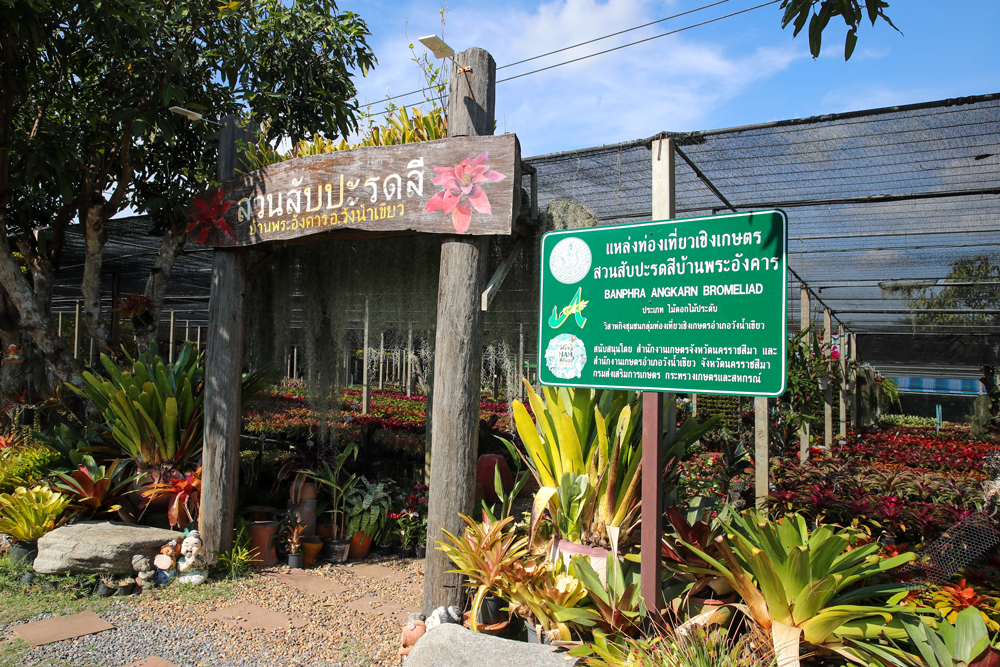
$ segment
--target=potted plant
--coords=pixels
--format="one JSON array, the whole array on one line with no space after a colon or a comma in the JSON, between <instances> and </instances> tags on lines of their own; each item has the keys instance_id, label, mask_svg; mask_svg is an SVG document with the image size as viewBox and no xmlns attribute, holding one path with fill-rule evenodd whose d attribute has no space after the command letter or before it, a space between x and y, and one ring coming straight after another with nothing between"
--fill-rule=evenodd
<instances>
[{"instance_id":1,"label":"potted plant","mask_svg":"<svg viewBox=\"0 0 1000 667\"><path fill-rule=\"evenodd\" d=\"M131 595L135 586L134 578L129 577L119 579L115 583L118 596L126 596Z\"/></svg>"},{"instance_id":2,"label":"potted plant","mask_svg":"<svg viewBox=\"0 0 1000 667\"><path fill-rule=\"evenodd\" d=\"M372 482L362 475L359 484L355 485L346 498L348 523L346 529L346 535L352 535L352 540L349 555L351 559L361 559L367 556L373 537L382 534L391 505L391 499L383 482Z\"/></svg>"},{"instance_id":3,"label":"potted plant","mask_svg":"<svg viewBox=\"0 0 1000 667\"><path fill-rule=\"evenodd\" d=\"M397 519L398 532L400 541L397 553L400 557L408 558L413 556L414 552L414 547L420 527L420 516L416 511L404 509L399 515Z\"/></svg>"},{"instance_id":4,"label":"potted plant","mask_svg":"<svg viewBox=\"0 0 1000 667\"><path fill-rule=\"evenodd\" d=\"M32 564L37 553L37 540L45 534L55 528L59 517L70 502L70 498L40 485L29 490L19 486L13 494L0 494L0 531L10 536L15 542L10 549L11 560L18 563Z\"/></svg>"},{"instance_id":5,"label":"potted plant","mask_svg":"<svg viewBox=\"0 0 1000 667\"><path fill-rule=\"evenodd\" d=\"M357 476L353 474L347 476L343 472L343 467L350 457L356 458L358 454L357 444L351 442L340 454L333 458L333 465L324 460L320 472L304 469L298 472L317 482L328 491L330 498L329 512L333 528L331 544L331 560L338 562L346 562L351 541L347 530L347 500L355 487Z\"/></svg>"},{"instance_id":6,"label":"potted plant","mask_svg":"<svg viewBox=\"0 0 1000 667\"><path fill-rule=\"evenodd\" d=\"M301 547L304 558L304 568L310 568L315 566L320 553L324 546L324 542L321 538L313 536L304 538L301 543Z\"/></svg>"},{"instance_id":7,"label":"potted plant","mask_svg":"<svg viewBox=\"0 0 1000 667\"><path fill-rule=\"evenodd\" d=\"M302 569L304 562L304 557L301 552L302 536L307 525L293 519L285 525L282 535L284 543L288 554L288 564L290 568L295 568Z\"/></svg>"},{"instance_id":8,"label":"potted plant","mask_svg":"<svg viewBox=\"0 0 1000 667\"><path fill-rule=\"evenodd\" d=\"M202 487L202 468L200 465L197 470L184 475L175 470L171 472L166 480L149 485L143 496L152 499L164 497L168 499L167 517L170 527L179 530L184 530L189 521L197 521L200 505L200 495Z\"/></svg>"},{"instance_id":9,"label":"potted plant","mask_svg":"<svg viewBox=\"0 0 1000 667\"><path fill-rule=\"evenodd\" d=\"M420 522L416 531L414 551L414 556L417 558L424 558L426 555L427 529L427 515L420 516Z\"/></svg>"},{"instance_id":10,"label":"potted plant","mask_svg":"<svg viewBox=\"0 0 1000 667\"><path fill-rule=\"evenodd\" d=\"M98 597L110 597L116 592L117 588L114 578L110 575L102 575L99 580L95 593Z\"/></svg>"}]
</instances>

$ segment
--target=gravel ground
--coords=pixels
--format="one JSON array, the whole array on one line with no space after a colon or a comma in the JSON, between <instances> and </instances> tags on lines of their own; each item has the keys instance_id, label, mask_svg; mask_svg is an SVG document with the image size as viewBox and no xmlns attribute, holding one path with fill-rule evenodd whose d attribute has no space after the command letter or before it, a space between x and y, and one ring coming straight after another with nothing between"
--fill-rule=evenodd
<instances>
[{"instance_id":1,"label":"gravel ground","mask_svg":"<svg viewBox=\"0 0 1000 667\"><path fill-rule=\"evenodd\" d=\"M121 667L155 654L180 666L229 667L270 667L307 665L339 667L399 665L398 639L402 624L399 620L345 609L346 603L367 595L419 608L421 593L418 584L422 582L422 561L391 559L368 560L411 575L407 580L391 583L358 575L348 566L322 566L309 571L348 586L347 591L321 599L261 575L269 570L257 572L235 583L214 582L201 587L174 588L119 600L101 617L116 626L114 630L33 648L18 654L15 660L0 658L12 666L53 665ZM218 620L206 618L207 613L244 601L309 621L304 628L269 632L237 628ZM0 636L10 635L9 626L0 626ZM32 620L51 617L44 614Z\"/></svg>"}]
</instances>

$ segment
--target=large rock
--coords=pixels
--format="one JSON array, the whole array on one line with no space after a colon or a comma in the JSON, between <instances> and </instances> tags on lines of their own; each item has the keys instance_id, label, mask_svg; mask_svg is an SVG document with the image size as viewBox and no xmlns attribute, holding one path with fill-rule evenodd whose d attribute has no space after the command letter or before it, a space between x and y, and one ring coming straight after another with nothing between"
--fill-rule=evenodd
<instances>
[{"instance_id":1,"label":"large rock","mask_svg":"<svg viewBox=\"0 0 1000 667\"><path fill-rule=\"evenodd\" d=\"M570 667L576 663L576 659L569 659L566 653L553 651L552 647L515 641L472 632L457 624L441 624L430 630L417 641L404 663L406 667Z\"/></svg>"},{"instance_id":2,"label":"large rock","mask_svg":"<svg viewBox=\"0 0 1000 667\"><path fill-rule=\"evenodd\" d=\"M151 527L112 522L87 521L61 527L51 531L38 540L38 554L33 566L36 572L48 574L63 573L67 571L78 573L102 573L127 575L133 573L131 562L133 554L141 554L151 557L158 553L161 547L173 539L183 541L183 533Z\"/></svg>"}]
</instances>

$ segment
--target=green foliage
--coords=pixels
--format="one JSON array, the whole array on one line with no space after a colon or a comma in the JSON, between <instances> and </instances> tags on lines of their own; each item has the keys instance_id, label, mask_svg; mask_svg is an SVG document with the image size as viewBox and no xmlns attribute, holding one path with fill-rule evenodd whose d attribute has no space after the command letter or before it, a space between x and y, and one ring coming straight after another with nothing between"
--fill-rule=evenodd
<instances>
[{"instance_id":1,"label":"green foliage","mask_svg":"<svg viewBox=\"0 0 1000 667\"><path fill-rule=\"evenodd\" d=\"M235 534L232 548L227 552L215 551L216 563L214 568L219 575L228 580L238 579L252 572L252 562L257 554L256 548L250 548L250 539L247 520L237 516L235 522Z\"/></svg>"},{"instance_id":2,"label":"green foliage","mask_svg":"<svg viewBox=\"0 0 1000 667\"><path fill-rule=\"evenodd\" d=\"M70 498L60 493L54 492L43 486L37 486L30 489L18 487L13 494L0 494L0 532L6 533L18 541L33 542L54 528L59 517L70 502Z\"/></svg>"},{"instance_id":3,"label":"green foliage","mask_svg":"<svg viewBox=\"0 0 1000 667\"><path fill-rule=\"evenodd\" d=\"M796 430L805 424L817 423L822 420L824 413L824 394L821 383L830 383L836 395L841 379L840 364L828 362L828 353L822 340L822 330L815 330L811 327L802 330L788 341L787 350L787 392L790 398L790 408L785 417L788 428Z\"/></svg>"},{"instance_id":4,"label":"green foliage","mask_svg":"<svg viewBox=\"0 0 1000 667\"><path fill-rule=\"evenodd\" d=\"M881 286L882 291L888 295L902 297L913 314L908 318L910 324L919 328L926 325L987 326L997 323L999 317L986 311L996 310L1000 295L1000 265L994 265L988 256L982 255L960 259L950 264L951 269L943 282L934 284L893 282ZM935 310L964 310L968 312L954 313L926 312Z\"/></svg>"},{"instance_id":5,"label":"green foliage","mask_svg":"<svg viewBox=\"0 0 1000 667\"><path fill-rule=\"evenodd\" d=\"M104 453L113 454L115 450L106 446L100 439L97 432L98 425L88 421L83 434L67 424L58 424L44 432L32 431L32 437L57 455L56 459L59 464L68 469L72 469L82 464L86 455L93 453Z\"/></svg>"},{"instance_id":6,"label":"green foliage","mask_svg":"<svg viewBox=\"0 0 1000 667\"><path fill-rule=\"evenodd\" d=\"M822 34L831 19L839 15L848 27L845 44L845 61L850 59L857 44L857 31L866 15L873 27L879 18L898 31L884 11L890 5L884 0L862 0L850 0L782 0L781 8L784 12L781 27L786 28L790 23L794 25L793 36L797 36L808 20L808 29L810 52L815 59L820 56Z\"/></svg>"},{"instance_id":7,"label":"green foliage","mask_svg":"<svg viewBox=\"0 0 1000 667\"><path fill-rule=\"evenodd\" d=\"M729 521L719 520L729 535L714 540L722 556L721 561L690 543L685 545L708 564L708 568L690 567L689 572L722 576L743 597L751 618L763 628L771 628L775 653L781 661L798 656L799 640L840 652L847 651L846 638L858 642L876 639L883 633L893 632L888 626L900 609L887 605L858 605L854 603L906 590L904 586L896 584L877 584L858 588L853 585L916 559L916 553L906 553L890 558L879 557L881 546L876 542L858 543L859 531L820 525L810 532L803 516L789 514L779 522L774 522L755 512L748 512Z\"/></svg>"},{"instance_id":8,"label":"green foliage","mask_svg":"<svg viewBox=\"0 0 1000 667\"><path fill-rule=\"evenodd\" d=\"M954 625L945 621L940 621L933 625L911 617L901 619L901 625L909 642L909 647L890 637L894 649L873 647L872 651L880 660L875 664L899 667L984 667L997 664L1000 654L996 638L991 639L986 625L977 609L970 606L958 614ZM907 649L916 650L916 654L912 654Z\"/></svg>"},{"instance_id":9,"label":"green foliage","mask_svg":"<svg viewBox=\"0 0 1000 667\"><path fill-rule=\"evenodd\" d=\"M192 343L185 343L173 364L167 364L158 356L155 344L136 359L129 358L132 370L120 371L106 354L101 354L101 360L111 380L104 380L84 371L85 386L82 391L70 385L72 390L92 401L101 413L118 446L142 469L166 468L181 469L201 452L203 433L203 352L195 352Z\"/></svg>"},{"instance_id":10,"label":"green foliage","mask_svg":"<svg viewBox=\"0 0 1000 667\"><path fill-rule=\"evenodd\" d=\"M385 528L386 521L391 505L391 498L383 482L372 482L362 475L359 482L348 494L346 499L348 523L345 535L354 535L361 532L369 536L377 543Z\"/></svg>"},{"instance_id":11,"label":"green foliage","mask_svg":"<svg viewBox=\"0 0 1000 667\"><path fill-rule=\"evenodd\" d=\"M32 486L43 480L48 474L50 467L59 461L59 455L43 446L31 444L13 446L0 450L0 493L9 493L19 486Z\"/></svg>"},{"instance_id":12,"label":"green foliage","mask_svg":"<svg viewBox=\"0 0 1000 667\"><path fill-rule=\"evenodd\" d=\"M601 579L587 557L575 555L572 559L572 570L586 588L600 616L595 622L601 629L613 635L635 636L640 632L642 623L646 615L646 609L640 593L640 567L630 562L622 563L615 548L606 558L605 584Z\"/></svg>"},{"instance_id":13,"label":"green foliage","mask_svg":"<svg viewBox=\"0 0 1000 667\"><path fill-rule=\"evenodd\" d=\"M87 517L115 512L119 509L125 496L130 493L129 487L140 475L126 476L127 462L116 459L109 466L98 466L92 456L84 455L82 464L69 474L58 472L54 473L59 480L55 484L55 488L67 494L72 500L71 509L81 511Z\"/></svg>"},{"instance_id":14,"label":"green foliage","mask_svg":"<svg viewBox=\"0 0 1000 667\"><path fill-rule=\"evenodd\" d=\"M879 425L888 426L916 427L927 428L935 428L936 424L936 419L932 417L922 417L914 415L898 414L882 414L877 417L876 421Z\"/></svg>"}]
</instances>

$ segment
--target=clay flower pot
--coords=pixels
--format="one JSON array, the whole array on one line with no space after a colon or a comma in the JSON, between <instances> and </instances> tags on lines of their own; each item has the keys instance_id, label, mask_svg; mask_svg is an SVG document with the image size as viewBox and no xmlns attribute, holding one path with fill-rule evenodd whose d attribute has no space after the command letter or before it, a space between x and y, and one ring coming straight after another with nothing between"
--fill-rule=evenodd
<instances>
[{"instance_id":1,"label":"clay flower pot","mask_svg":"<svg viewBox=\"0 0 1000 667\"><path fill-rule=\"evenodd\" d=\"M254 521L249 523L249 527L251 543L251 548L256 550L251 566L260 568L274 566L277 562L276 546L278 529L280 524L276 521Z\"/></svg>"},{"instance_id":2,"label":"clay flower pot","mask_svg":"<svg viewBox=\"0 0 1000 667\"><path fill-rule=\"evenodd\" d=\"M496 454L483 454L478 458L476 472L476 481L483 485L485 500L492 505L499 502L495 489L495 473L499 470L502 487L505 493L509 493L514 486L513 477L504 457Z\"/></svg>"},{"instance_id":3,"label":"clay flower pot","mask_svg":"<svg viewBox=\"0 0 1000 667\"><path fill-rule=\"evenodd\" d=\"M303 541L301 545L303 556L304 554L304 564L306 568L309 568L315 566L320 552L323 548L323 541L316 538L310 538L306 541Z\"/></svg>"},{"instance_id":4,"label":"clay flower pot","mask_svg":"<svg viewBox=\"0 0 1000 667\"><path fill-rule=\"evenodd\" d=\"M371 545L371 537L363 533L359 532L352 537L349 552L349 559L364 559L368 555Z\"/></svg>"}]
</instances>

